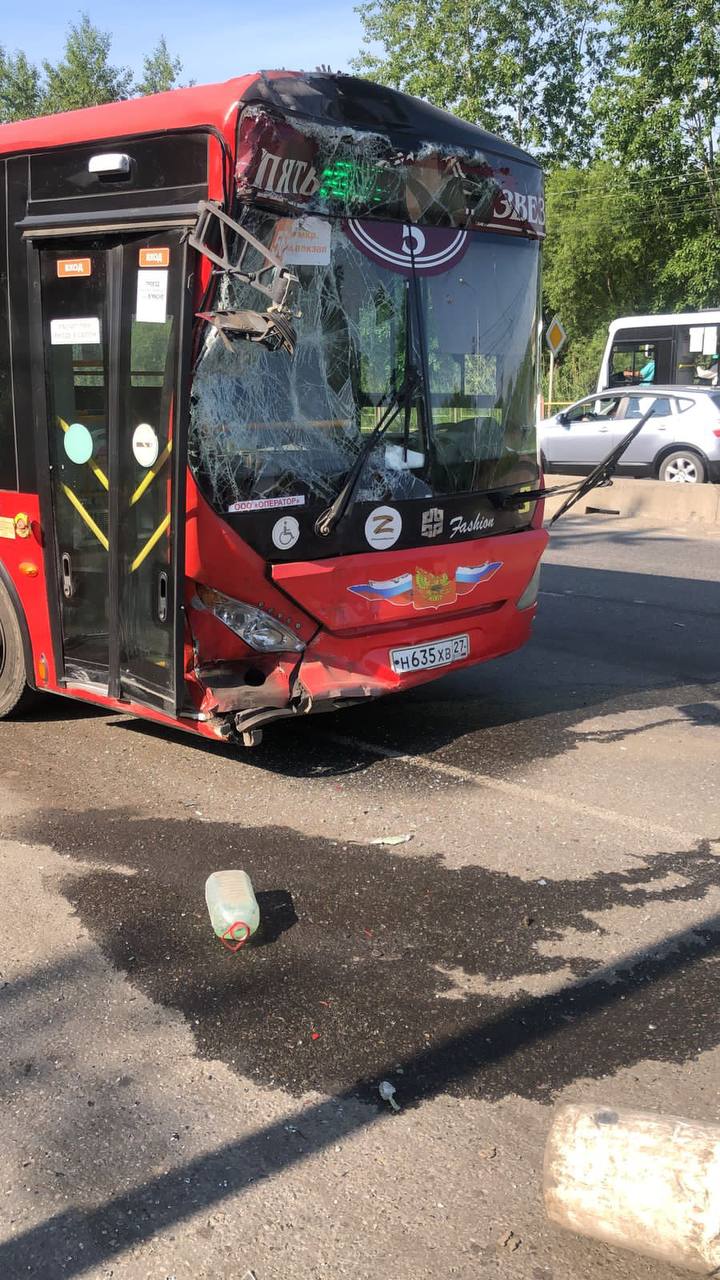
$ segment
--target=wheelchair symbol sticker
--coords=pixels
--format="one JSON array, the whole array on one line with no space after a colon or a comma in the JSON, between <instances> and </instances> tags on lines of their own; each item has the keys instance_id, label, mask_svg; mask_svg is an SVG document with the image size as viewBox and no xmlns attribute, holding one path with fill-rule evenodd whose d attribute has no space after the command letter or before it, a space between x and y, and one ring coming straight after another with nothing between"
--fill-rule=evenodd
<instances>
[{"instance_id":1,"label":"wheelchair symbol sticker","mask_svg":"<svg viewBox=\"0 0 720 1280\"><path fill-rule=\"evenodd\" d=\"M272 539L273 543L279 550L284 551L293 547L298 541L300 534L300 528L297 519L291 516L287 516L278 520L273 527L272 532Z\"/></svg>"}]
</instances>

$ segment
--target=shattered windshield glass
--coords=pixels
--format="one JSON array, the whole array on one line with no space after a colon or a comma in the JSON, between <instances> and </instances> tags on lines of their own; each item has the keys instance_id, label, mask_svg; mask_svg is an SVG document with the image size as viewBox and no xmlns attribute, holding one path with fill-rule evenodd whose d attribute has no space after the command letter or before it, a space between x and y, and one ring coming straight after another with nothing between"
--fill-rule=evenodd
<instances>
[{"instance_id":1,"label":"shattered windshield glass","mask_svg":"<svg viewBox=\"0 0 720 1280\"><path fill-rule=\"evenodd\" d=\"M189 457L200 486L220 512L240 511L249 500L295 497L307 504L333 501L361 448L404 382L409 361L421 387L369 455L354 499L358 501L398 500L489 489L495 483L510 483L517 461L535 465L534 396L539 255L537 243L495 234L302 217L286 218L252 208L244 223L262 243L272 245L298 279L292 298L295 354L207 328L193 379ZM222 275L215 305L225 313L242 312L263 305L256 288L230 275Z\"/></svg>"},{"instance_id":2,"label":"shattered windshield glass","mask_svg":"<svg viewBox=\"0 0 720 1280\"><path fill-rule=\"evenodd\" d=\"M239 125L236 173L237 192L242 202L260 200L329 217L355 217L416 224L470 228L506 228L542 236L544 232L544 201L541 169L520 153L508 155L499 141L470 128L480 147L444 146L438 141L403 132L403 144L392 143L385 130L368 128L366 99L362 105L363 127L352 127L348 122L304 120L294 115L291 121L251 105L243 111ZM344 95L339 114L348 109L348 98Z\"/></svg>"}]
</instances>

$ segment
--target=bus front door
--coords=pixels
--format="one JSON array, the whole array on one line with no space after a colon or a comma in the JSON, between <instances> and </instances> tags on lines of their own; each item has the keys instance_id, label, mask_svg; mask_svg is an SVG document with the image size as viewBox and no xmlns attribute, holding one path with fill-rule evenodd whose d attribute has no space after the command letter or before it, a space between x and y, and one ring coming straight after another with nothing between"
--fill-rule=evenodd
<instances>
[{"instance_id":1,"label":"bus front door","mask_svg":"<svg viewBox=\"0 0 720 1280\"><path fill-rule=\"evenodd\" d=\"M57 575L58 629L56 648L61 677L68 686L102 686L110 696L175 710L177 623L175 603L175 478L182 473L174 458L178 375L183 329L184 246L177 230L155 235L128 235L71 241L38 249L45 388L36 389L43 404L38 418L46 437L39 450L41 473L44 454L50 467L44 521L52 525L46 564Z\"/></svg>"}]
</instances>

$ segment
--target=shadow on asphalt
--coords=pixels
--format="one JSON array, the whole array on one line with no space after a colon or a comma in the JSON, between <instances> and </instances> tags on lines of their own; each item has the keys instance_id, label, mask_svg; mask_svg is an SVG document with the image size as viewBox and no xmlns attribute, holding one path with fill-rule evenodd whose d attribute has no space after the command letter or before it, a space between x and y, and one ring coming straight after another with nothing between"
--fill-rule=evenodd
<instances>
[{"instance_id":1,"label":"shadow on asphalt","mask_svg":"<svg viewBox=\"0 0 720 1280\"><path fill-rule=\"evenodd\" d=\"M75 721L100 717L108 715L107 708L89 704L83 701L52 693L38 693L27 708L9 718L14 722L46 724L61 721Z\"/></svg>"},{"instance_id":2,"label":"shadow on asphalt","mask_svg":"<svg viewBox=\"0 0 720 1280\"><path fill-rule=\"evenodd\" d=\"M405 1112L442 1093L496 1100L515 1093L545 1102L576 1079L605 1076L642 1060L684 1062L720 1042L716 1012L720 922L715 916L603 968L582 955L582 937L603 927L597 915L614 907L700 902L717 884L717 858L707 841L693 849L659 853L627 871L538 884L476 866L450 870L441 859L398 857L390 851L303 837L289 826L268 829L190 820L152 821L117 809L84 813L49 811L18 822L14 834L76 857L129 865L140 873L127 877L109 868L68 878L63 891L109 960L154 1001L187 1017L200 1057L220 1058L240 1074L299 1094L317 1088L330 1099L156 1176L147 1163L130 1173L135 1189L106 1197L96 1208L64 1210L0 1245L0 1276L67 1280L114 1260L118 1254L376 1123L405 1123L377 1104L377 1080L392 1078ZM547 565L542 590L557 594L542 604L533 641L524 652L355 712L276 726L262 749L241 756L254 767L306 777L368 769L372 755L322 739L324 727L410 754L437 751L452 762L465 735L481 731L483 772L557 755L587 739L578 726L589 717L631 708L672 710L701 727L716 726L718 583ZM264 945L230 956L213 940L202 904L202 883L208 872L234 861L248 868L260 891L278 905L278 927ZM23 1010L33 984L54 980L52 971L0 991L6 1033L13 1043L7 1089L31 1088L34 1072L24 1075ZM68 1161L76 1166L82 1157L82 1137L68 1119ZM108 713L55 699L58 718ZM169 736L192 750L235 753L176 733ZM125 730L162 737L167 732L139 722L113 720ZM542 945L566 939L569 956L544 955ZM522 987L536 978L545 981L545 994L532 997ZM634 1275L658 1276L656 1265L636 1260ZM504 999L492 991L492 979L515 985ZM633 727L606 731L622 737L644 730ZM458 973L471 979L468 991L454 985ZM62 981L83 977L75 962ZM472 980L487 977L484 990L472 991ZM107 1080L108 1097L122 1084Z\"/></svg>"},{"instance_id":3,"label":"shadow on asphalt","mask_svg":"<svg viewBox=\"0 0 720 1280\"><path fill-rule=\"evenodd\" d=\"M282 1119L241 1140L230 1142L148 1179L92 1208L64 1210L0 1244L0 1275L12 1277L29 1274L40 1280L64 1280L84 1274L171 1227L277 1175L377 1122L404 1123L402 1116L389 1118L384 1104L363 1105L353 1088ZM427 1099L464 1081L469 1074L517 1057L519 1053L544 1045L555 1062L562 1049L556 1042L569 1019L587 1035L603 1040L603 1064L608 1046L606 1017L641 990L652 998L658 987L682 988L665 1010L686 1002L693 973L720 954L720 920L716 917L664 940L660 955L650 960L645 952L623 957L612 971L612 979L566 986L553 999L522 1001L508 1014L485 1018L470 1028L428 1046L388 1068L404 1104ZM639 1260L634 1261L634 1274L641 1276L675 1275L675 1271ZM586 1264L593 1244L580 1242ZM80 1157L73 1128L73 1162ZM35 977L46 983L54 978L52 971ZM575 1246L568 1238L566 1251Z\"/></svg>"},{"instance_id":4,"label":"shadow on asphalt","mask_svg":"<svg viewBox=\"0 0 720 1280\"><path fill-rule=\"evenodd\" d=\"M720 582L547 564L543 566L540 607L529 646L513 655L449 674L429 684L354 708L269 725L262 746L251 750L229 747L131 718L112 720L113 728L155 738L164 737L200 752L219 753L261 770L299 777L340 776L364 771L374 763L374 753L363 750L363 743L410 756L433 753L445 763L474 766L481 746L483 773L500 773L574 750L583 740L576 730L578 721L617 710L666 708L675 702L675 692L696 684L708 690L702 704L720 696L720 667L717 654L717 620L720 615ZM358 740L356 745L328 741L328 733Z\"/></svg>"},{"instance_id":5,"label":"shadow on asphalt","mask_svg":"<svg viewBox=\"0 0 720 1280\"><path fill-rule=\"evenodd\" d=\"M262 745L249 751L47 694L22 719L29 723L105 717L112 729L177 743L196 752L218 754L264 771L299 777L329 777L364 772L377 758L361 744L408 756L434 754L445 763L473 766L481 742L483 772L501 772L572 751L584 740L575 727L579 720L631 707L645 711L674 704L674 691L695 684L707 687L702 724L714 723L710 703L720 695L716 621L720 615L720 582L544 563L539 608L530 645L515 654L449 674L429 684L358 707L270 724ZM564 545L588 540L585 532L553 534ZM357 747L327 740L329 734L358 740ZM612 731L613 738L644 731L646 727Z\"/></svg>"},{"instance_id":6,"label":"shadow on asphalt","mask_svg":"<svg viewBox=\"0 0 720 1280\"><path fill-rule=\"evenodd\" d=\"M317 1089L330 1094L355 1090L365 1101L375 1096L377 1081L404 1061L416 1063L401 1083L405 1103L442 1091L495 1100L512 1093L543 1101L579 1077L603 1075L647 1057L682 1062L720 1041L713 967L694 963L710 946L710 934L694 934L682 942L687 964L673 959L665 982L668 961L662 950L633 958L633 968L606 970L583 951L583 934L592 955L611 909L666 907L700 901L717 885L718 858L708 841L690 850L657 853L626 871L602 872L590 877L536 881L476 865L450 869L440 855L415 857L361 844L343 844L281 826L257 828L188 818L156 821L118 808L40 812L13 822L12 836L75 858L110 863L109 868L73 874L61 888L108 959L154 1002L182 1013L192 1030L200 1057L222 1060L241 1075L298 1094ZM246 868L262 898L270 929L264 943L230 955L213 937L204 905L203 885L210 871L233 865ZM454 1045L449 1059L437 1045ZM567 989L568 972L578 985Z\"/></svg>"}]
</instances>

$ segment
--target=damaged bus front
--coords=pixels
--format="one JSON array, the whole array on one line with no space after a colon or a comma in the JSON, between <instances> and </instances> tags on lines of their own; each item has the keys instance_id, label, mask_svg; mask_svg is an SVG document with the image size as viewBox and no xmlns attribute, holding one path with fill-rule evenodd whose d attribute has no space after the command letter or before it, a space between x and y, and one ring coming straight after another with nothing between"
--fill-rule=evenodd
<instances>
[{"instance_id":1,"label":"damaged bus front","mask_svg":"<svg viewBox=\"0 0 720 1280\"><path fill-rule=\"evenodd\" d=\"M513 650L527 639L535 610L540 556L546 543L540 502L507 499L537 489L539 476L535 429L539 319L540 253L544 216L541 171L523 152L415 99L349 77L277 75L260 77L248 91L239 117L232 201L204 203L190 244L213 265L196 329L188 448L191 490L188 507L186 612L194 651L187 672L203 714L226 736L240 732L248 742L268 719L365 700Z\"/></svg>"}]
</instances>

